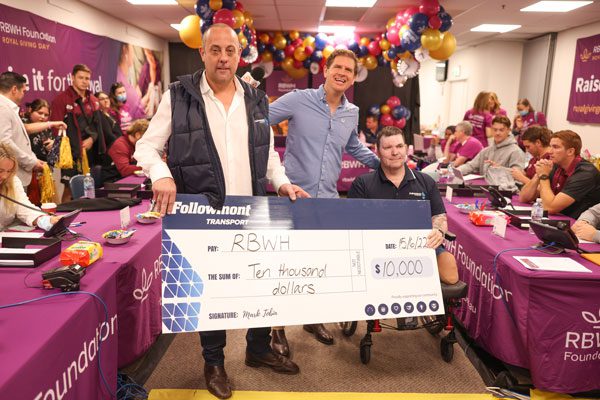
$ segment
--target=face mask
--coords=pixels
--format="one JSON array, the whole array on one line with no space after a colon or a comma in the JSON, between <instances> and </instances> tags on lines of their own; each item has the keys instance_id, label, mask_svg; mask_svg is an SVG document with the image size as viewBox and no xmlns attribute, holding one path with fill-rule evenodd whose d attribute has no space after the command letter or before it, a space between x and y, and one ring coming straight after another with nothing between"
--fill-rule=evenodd
<instances>
[{"instance_id":1,"label":"face mask","mask_svg":"<svg viewBox=\"0 0 600 400\"><path fill-rule=\"evenodd\" d=\"M519 111L519 114L523 117L524 117L529 114L529 111L527 110L523 110Z\"/></svg>"},{"instance_id":2,"label":"face mask","mask_svg":"<svg viewBox=\"0 0 600 400\"><path fill-rule=\"evenodd\" d=\"M118 101L123 103L126 102L127 98L126 94L123 94L116 96L116 98Z\"/></svg>"}]
</instances>

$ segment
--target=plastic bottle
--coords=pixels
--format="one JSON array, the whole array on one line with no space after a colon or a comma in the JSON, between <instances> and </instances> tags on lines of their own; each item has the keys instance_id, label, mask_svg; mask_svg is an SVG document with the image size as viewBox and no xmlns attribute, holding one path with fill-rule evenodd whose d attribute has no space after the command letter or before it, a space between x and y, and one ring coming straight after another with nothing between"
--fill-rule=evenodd
<instances>
[{"instance_id":1,"label":"plastic bottle","mask_svg":"<svg viewBox=\"0 0 600 400\"><path fill-rule=\"evenodd\" d=\"M543 211L544 211L541 198L537 198L536 202L533 205L531 211L531 221L540 222L542 221L543 215ZM531 226L530 224L529 232L534 235L534 232Z\"/></svg>"},{"instance_id":2,"label":"plastic bottle","mask_svg":"<svg viewBox=\"0 0 600 400\"><path fill-rule=\"evenodd\" d=\"M89 172L84 178L83 183L84 194L83 197L90 198L95 198L95 183L93 178Z\"/></svg>"}]
</instances>

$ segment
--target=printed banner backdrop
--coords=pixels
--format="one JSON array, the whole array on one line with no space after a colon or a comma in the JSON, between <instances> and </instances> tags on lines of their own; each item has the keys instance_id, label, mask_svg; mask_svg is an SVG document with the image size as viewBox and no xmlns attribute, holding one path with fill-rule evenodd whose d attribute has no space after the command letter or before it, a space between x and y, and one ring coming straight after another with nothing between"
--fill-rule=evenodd
<instances>
[{"instance_id":1,"label":"printed banner backdrop","mask_svg":"<svg viewBox=\"0 0 600 400\"><path fill-rule=\"evenodd\" d=\"M589 123L600 124L600 34L594 36L583 38L577 40L574 66L567 119L572 122Z\"/></svg>"},{"instance_id":2,"label":"printed banner backdrop","mask_svg":"<svg viewBox=\"0 0 600 400\"><path fill-rule=\"evenodd\" d=\"M161 52L153 51L105 37L92 34L49 20L31 13L0 4L0 72L13 71L23 75L28 79L29 89L22 105L35 99L42 98L50 101L71 84L71 71L74 64L86 64L92 71L90 90L94 93L101 90L108 92L114 82L121 81L127 90L128 105L135 118L153 115L158 105L162 91L161 73L163 56Z\"/></svg>"}]
</instances>

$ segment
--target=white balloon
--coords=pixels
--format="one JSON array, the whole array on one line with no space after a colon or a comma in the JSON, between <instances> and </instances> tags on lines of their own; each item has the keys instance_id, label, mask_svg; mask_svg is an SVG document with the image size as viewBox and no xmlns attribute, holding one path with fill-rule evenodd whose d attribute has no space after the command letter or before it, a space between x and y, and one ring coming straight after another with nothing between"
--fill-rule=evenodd
<instances>
[{"instance_id":1,"label":"white balloon","mask_svg":"<svg viewBox=\"0 0 600 400\"><path fill-rule=\"evenodd\" d=\"M400 88L404 86L404 85L408 79L409 78L405 75L395 75L393 79L393 83L396 87Z\"/></svg>"},{"instance_id":2,"label":"white balloon","mask_svg":"<svg viewBox=\"0 0 600 400\"><path fill-rule=\"evenodd\" d=\"M367 79L368 75L368 70L363 65L359 64L358 67L357 75L355 79L355 82L361 82Z\"/></svg>"}]
</instances>

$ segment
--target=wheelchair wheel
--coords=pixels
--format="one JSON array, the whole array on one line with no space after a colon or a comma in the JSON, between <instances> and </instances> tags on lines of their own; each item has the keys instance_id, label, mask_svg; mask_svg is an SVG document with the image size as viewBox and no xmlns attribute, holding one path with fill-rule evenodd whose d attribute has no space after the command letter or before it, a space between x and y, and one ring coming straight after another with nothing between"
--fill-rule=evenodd
<instances>
[{"instance_id":1,"label":"wheelchair wheel","mask_svg":"<svg viewBox=\"0 0 600 400\"><path fill-rule=\"evenodd\" d=\"M444 325L443 316L422 316L420 318L422 324L429 333L433 336L437 335L444 329Z\"/></svg>"},{"instance_id":2,"label":"wheelchair wheel","mask_svg":"<svg viewBox=\"0 0 600 400\"><path fill-rule=\"evenodd\" d=\"M360 358L362 363L364 364L368 364L370 360L370 356L371 354L370 350L372 345L362 344L360 348Z\"/></svg>"},{"instance_id":3,"label":"wheelchair wheel","mask_svg":"<svg viewBox=\"0 0 600 400\"><path fill-rule=\"evenodd\" d=\"M339 322L338 324L340 327L344 336L349 337L351 337L355 332L357 328L357 321L348 321L344 322Z\"/></svg>"},{"instance_id":4,"label":"wheelchair wheel","mask_svg":"<svg viewBox=\"0 0 600 400\"><path fill-rule=\"evenodd\" d=\"M452 361L454 353L453 342L450 341L445 337L441 339L440 346L441 356L444 361L448 363Z\"/></svg>"}]
</instances>

